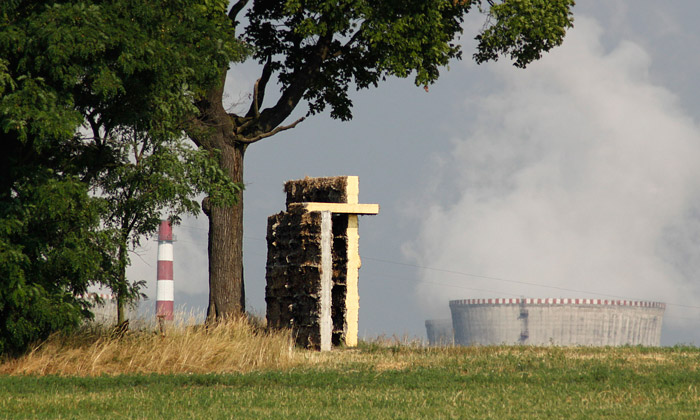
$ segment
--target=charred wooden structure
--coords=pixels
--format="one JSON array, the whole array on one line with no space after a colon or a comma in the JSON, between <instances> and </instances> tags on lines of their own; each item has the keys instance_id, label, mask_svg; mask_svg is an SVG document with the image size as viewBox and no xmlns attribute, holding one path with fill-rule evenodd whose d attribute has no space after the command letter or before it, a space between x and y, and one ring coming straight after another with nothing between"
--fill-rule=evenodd
<instances>
[{"instance_id":1,"label":"charred wooden structure","mask_svg":"<svg viewBox=\"0 0 700 420\"><path fill-rule=\"evenodd\" d=\"M285 185L287 210L269 217L267 234L268 250L266 276L267 321L269 326L277 328L292 328L298 345L329 351L332 345L356 346L357 342L359 301L358 288L358 272L360 265L358 242L358 215L379 213L378 204L358 204L359 181L357 176L342 176L288 181Z\"/></svg>"}]
</instances>

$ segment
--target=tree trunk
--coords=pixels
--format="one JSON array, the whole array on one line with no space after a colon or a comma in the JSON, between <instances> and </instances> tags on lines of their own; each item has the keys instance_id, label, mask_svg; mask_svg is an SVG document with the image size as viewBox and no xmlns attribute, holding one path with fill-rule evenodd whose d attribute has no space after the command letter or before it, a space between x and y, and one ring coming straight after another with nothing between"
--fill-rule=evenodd
<instances>
[{"instance_id":1,"label":"tree trunk","mask_svg":"<svg viewBox=\"0 0 700 420\"><path fill-rule=\"evenodd\" d=\"M242 315L245 311L245 295L243 273L243 196L241 191L237 203L229 207L221 207L204 205L206 213L209 219L209 240L208 244L209 270L209 304L207 315L208 321L219 320L232 316ZM224 144L221 149L221 168L237 183L243 184L243 160L246 146L238 142L232 145Z\"/></svg>"},{"instance_id":2,"label":"tree trunk","mask_svg":"<svg viewBox=\"0 0 700 420\"><path fill-rule=\"evenodd\" d=\"M118 259L119 268L118 279L116 290L117 306L117 326L122 325L125 320L126 289L127 287L126 281L127 253L127 249L126 240L122 238L122 240L119 246Z\"/></svg>"},{"instance_id":3,"label":"tree trunk","mask_svg":"<svg viewBox=\"0 0 700 420\"><path fill-rule=\"evenodd\" d=\"M117 293L117 320L116 324L121 325L125 320L125 316L124 312L125 305L124 298L121 293Z\"/></svg>"}]
</instances>

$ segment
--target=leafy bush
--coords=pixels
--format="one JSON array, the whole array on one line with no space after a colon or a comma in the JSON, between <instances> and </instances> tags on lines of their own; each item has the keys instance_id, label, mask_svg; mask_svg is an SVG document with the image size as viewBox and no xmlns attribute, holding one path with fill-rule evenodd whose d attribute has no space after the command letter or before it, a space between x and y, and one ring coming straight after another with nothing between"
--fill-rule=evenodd
<instances>
[{"instance_id":1,"label":"leafy bush","mask_svg":"<svg viewBox=\"0 0 700 420\"><path fill-rule=\"evenodd\" d=\"M87 188L74 178L59 179L48 172L36 173L15 185L13 196L0 202L0 353L16 354L25 350L30 343L45 338L54 331L71 329L91 314L87 302L77 297L85 293L90 283L98 281L106 275L110 263L109 250L99 231L99 199L88 197Z\"/></svg>"}]
</instances>

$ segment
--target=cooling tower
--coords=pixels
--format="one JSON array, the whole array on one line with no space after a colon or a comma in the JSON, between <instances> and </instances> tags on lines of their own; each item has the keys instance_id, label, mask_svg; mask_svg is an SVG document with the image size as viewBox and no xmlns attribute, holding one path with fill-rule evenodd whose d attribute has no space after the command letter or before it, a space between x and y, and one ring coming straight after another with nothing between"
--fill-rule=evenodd
<instances>
[{"instance_id":1,"label":"cooling tower","mask_svg":"<svg viewBox=\"0 0 700 420\"><path fill-rule=\"evenodd\" d=\"M503 344L580 346L610 346L631 345L660 346L660 340L663 314L665 309L665 303L621 300L583 299L470 299L449 301L453 321L455 344L462 345L498 345Z\"/></svg>"},{"instance_id":2,"label":"cooling tower","mask_svg":"<svg viewBox=\"0 0 700 420\"><path fill-rule=\"evenodd\" d=\"M452 323L452 319L436 319L432 320L426 320L425 323L428 341L430 346L445 346L454 344L454 336Z\"/></svg>"}]
</instances>

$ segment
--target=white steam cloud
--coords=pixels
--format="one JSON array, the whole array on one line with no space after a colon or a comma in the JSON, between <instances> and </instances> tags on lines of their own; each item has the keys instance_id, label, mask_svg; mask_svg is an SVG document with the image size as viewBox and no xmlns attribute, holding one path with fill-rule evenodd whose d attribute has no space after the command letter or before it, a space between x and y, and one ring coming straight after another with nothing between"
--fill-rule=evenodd
<instances>
[{"instance_id":1,"label":"white steam cloud","mask_svg":"<svg viewBox=\"0 0 700 420\"><path fill-rule=\"evenodd\" d=\"M444 204L431 207L412 250L420 265L463 273L424 270L418 291L428 310L446 312L448 300L475 297L601 297L605 295L699 306L700 228L698 209L700 188L700 127L680 108L673 93L649 81L650 56L638 45L624 41L608 51L601 44L603 32L597 22L577 15L576 28L568 34L565 44L522 72L504 63L494 66L501 90L467 100L464 113L472 118L461 136L453 139L452 155L442 159L446 166L436 185L444 186L434 194ZM669 305L667 323L699 316L696 309ZM483 275L512 281L482 278L463 274Z\"/></svg>"}]
</instances>

